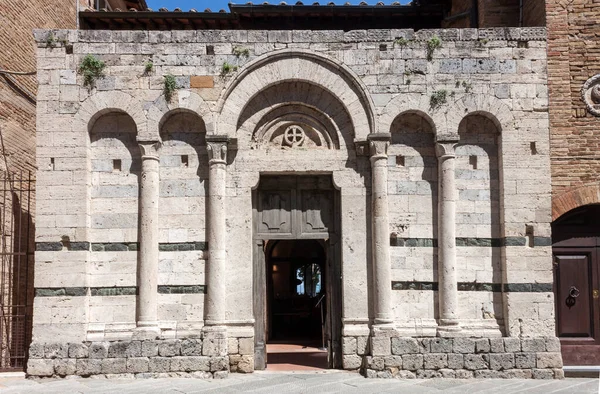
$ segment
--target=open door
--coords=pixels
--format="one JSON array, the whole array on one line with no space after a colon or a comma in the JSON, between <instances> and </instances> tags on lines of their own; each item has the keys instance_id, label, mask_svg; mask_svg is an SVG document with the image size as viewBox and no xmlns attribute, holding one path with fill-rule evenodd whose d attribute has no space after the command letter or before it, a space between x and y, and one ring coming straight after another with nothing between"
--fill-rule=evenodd
<instances>
[{"instance_id":1,"label":"open door","mask_svg":"<svg viewBox=\"0 0 600 394\"><path fill-rule=\"evenodd\" d=\"M324 338L328 354L321 368L340 368L342 364L341 337L341 256L339 250L340 216L339 193L335 189L330 175L299 176L295 175L262 175L259 184L253 195L254 260L253 265L253 304L255 323L255 370L264 370L267 366L267 343L272 339L280 340L283 335L289 338L307 333L312 344L308 346L318 352L313 342L320 348ZM310 283L293 284L304 276L311 266L311 273L320 275L319 288L308 291ZM277 252L278 245L288 245L290 253ZM270 358L272 365L276 362L274 356ZM321 322L321 307L324 318ZM319 251L315 256L310 253ZM280 265L274 270L275 263Z\"/></svg>"},{"instance_id":2,"label":"open door","mask_svg":"<svg viewBox=\"0 0 600 394\"><path fill-rule=\"evenodd\" d=\"M266 297L266 278L265 241L259 240L254 243L254 261L255 261L253 273L253 309L255 321L255 335L254 358L254 370L265 370L267 361L266 342L268 336L267 329L267 317L266 310L267 306Z\"/></svg>"},{"instance_id":3,"label":"open door","mask_svg":"<svg viewBox=\"0 0 600 394\"><path fill-rule=\"evenodd\" d=\"M339 261L338 249L339 243L335 235L326 241L327 259L327 308L328 312L323 334L327 337L328 359L328 368L334 369L343 367L343 362L341 340L342 329L341 318L342 314L341 301L342 297L341 288L341 265Z\"/></svg>"}]
</instances>

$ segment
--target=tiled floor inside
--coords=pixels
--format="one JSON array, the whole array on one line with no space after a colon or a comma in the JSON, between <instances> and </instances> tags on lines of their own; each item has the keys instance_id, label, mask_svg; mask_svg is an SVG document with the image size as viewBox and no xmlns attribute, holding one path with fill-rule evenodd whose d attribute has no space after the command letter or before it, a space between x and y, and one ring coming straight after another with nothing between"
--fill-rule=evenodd
<instances>
[{"instance_id":1,"label":"tiled floor inside","mask_svg":"<svg viewBox=\"0 0 600 394\"><path fill-rule=\"evenodd\" d=\"M322 350L318 347L318 343L312 342L305 342L298 341L291 343L287 342L267 343L267 371L310 371L327 369L327 350Z\"/></svg>"}]
</instances>

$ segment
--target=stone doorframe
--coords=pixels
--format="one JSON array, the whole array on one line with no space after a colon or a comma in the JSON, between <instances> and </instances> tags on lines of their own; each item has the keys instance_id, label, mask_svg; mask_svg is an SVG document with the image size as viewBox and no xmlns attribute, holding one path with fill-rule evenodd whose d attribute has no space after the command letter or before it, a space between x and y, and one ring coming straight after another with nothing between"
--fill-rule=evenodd
<instances>
[{"instance_id":1,"label":"stone doorframe","mask_svg":"<svg viewBox=\"0 0 600 394\"><path fill-rule=\"evenodd\" d=\"M255 325L254 366L255 370L264 370L266 366L266 337L267 311L266 256L272 247L266 242L276 240L297 240L306 239L325 240L326 268L327 320L326 325L329 329L328 368L342 368L342 279L340 242L341 236L340 193L334 186L332 174L324 175L316 175L293 173L273 175L262 174L252 196L253 215L253 304ZM294 201L288 201L290 225L279 230L261 228L260 202L261 192L267 191L280 192L288 189ZM308 213L303 210L301 191L311 191L313 195L320 195L321 199L325 198L325 204L320 205L318 210L311 205ZM314 217L318 213L321 219L318 226L307 229L309 222L308 215ZM264 182L275 178L283 181L270 184ZM322 215L322 210L329 201L329 211ZM314 183L319 188L311 188L310 183ZM281 201L280 206L287 204ZM306 199L314 202L314 198ZM329 219L322 220L328 215Z\"/></svg>"}]
</instances>

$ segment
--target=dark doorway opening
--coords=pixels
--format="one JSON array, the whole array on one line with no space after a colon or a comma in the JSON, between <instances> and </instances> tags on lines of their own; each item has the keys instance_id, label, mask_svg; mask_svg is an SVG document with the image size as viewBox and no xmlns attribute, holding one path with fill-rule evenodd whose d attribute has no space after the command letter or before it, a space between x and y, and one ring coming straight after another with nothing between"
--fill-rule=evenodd
<instances>
[{"instance_id":1,"label":"dark doorway opening","mask_svg":"<svg viewBox=\"0 0 600 394\"><path fill-rule=\"evenodd\" d=\"M254 252L253 257L253 309L255 320L255 334L254 361L256 370L280 368L290 370L342 367L341 333L342 329L342 302L340 236L340 195L334 186L330 175L261 175L260 181L253 193Z\"/></svg>"},{"instance_id":2,"label":"dark doorway opening","mask_svg":"<svg viewBox=\"0 0 600 394\"><path fill-rule=\"evenodd\" d=\"M327 271L325 241L319 240L274 240L266 258L267 268L267 348L269 369L318 369L327 368L326 330L327 312Z\"/></svg>"}]
</instances>

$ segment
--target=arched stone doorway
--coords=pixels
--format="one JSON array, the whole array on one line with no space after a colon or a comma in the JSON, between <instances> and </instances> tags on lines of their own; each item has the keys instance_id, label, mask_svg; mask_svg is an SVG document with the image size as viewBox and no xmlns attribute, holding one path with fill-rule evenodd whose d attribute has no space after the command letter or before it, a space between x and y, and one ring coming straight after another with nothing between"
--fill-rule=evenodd
<instances>
[{"instance_id":1,"label":"arched stone doorway","mask_svg":"<svg viewBox=\"0 0 600 394\"><path fill-rule=\"evenodd\" d=\"M263 175L253 196L254 224L253 305L255 322L255 369L261 370L274 360L267 352L267 343L273 343L302 346L321 347L327 350L326 359L313 365L318 367L341 368L341 308L341 265L339 249L340 218L338 193L333 186L331 176L287 175ZM303 355L297 355L298 363L291 354L288 358L292 364L303 365L306 361Z\"/></svg>"},{"instance_id":2,"label":"arched stone doorway","mask_svg":"<svg viewBox=\"0 0 600 394\"><path fill-rule=\"evenodd\" d=\"M560 338L564 365L600 365L600 302L599 298L600 280L600 205L595 204L580 207L567 212L553 222L552 229L554 268L554 286L557 336Z\"/></svg>"}]
</instances>

